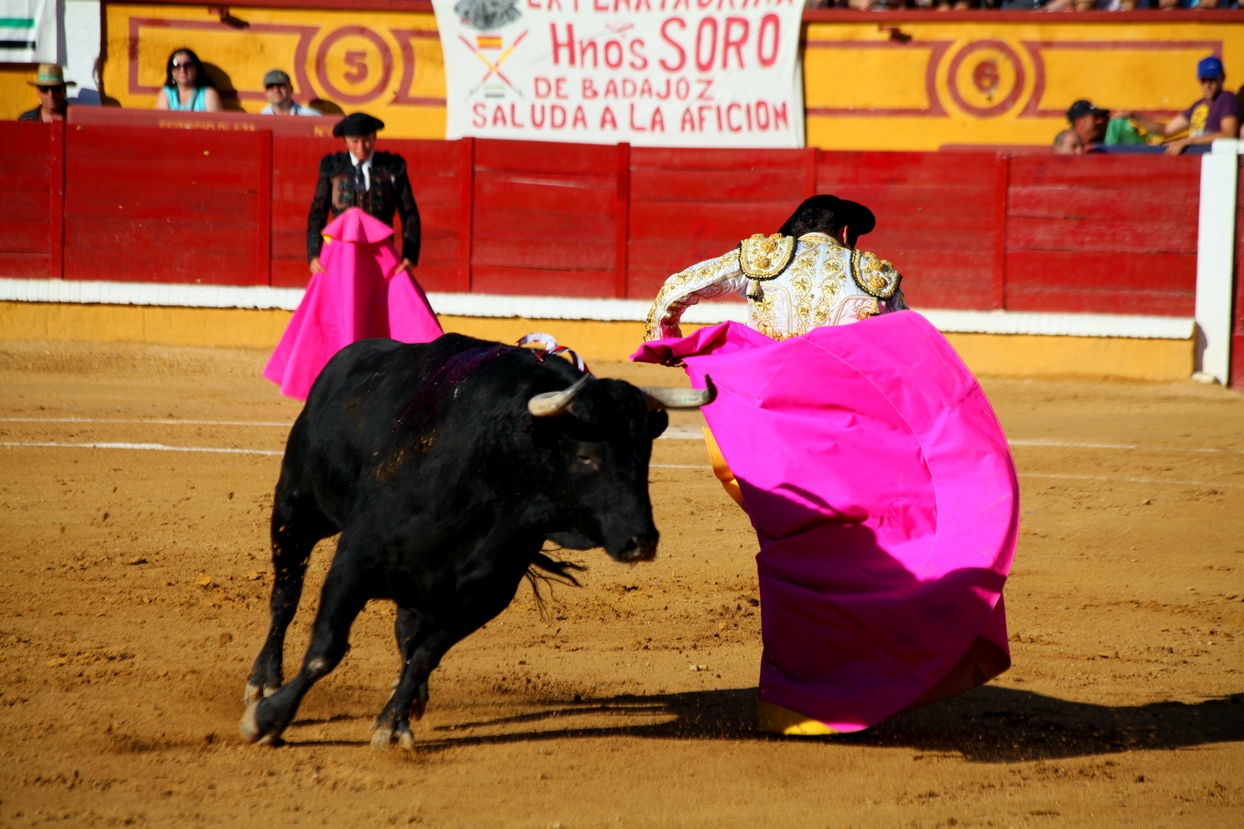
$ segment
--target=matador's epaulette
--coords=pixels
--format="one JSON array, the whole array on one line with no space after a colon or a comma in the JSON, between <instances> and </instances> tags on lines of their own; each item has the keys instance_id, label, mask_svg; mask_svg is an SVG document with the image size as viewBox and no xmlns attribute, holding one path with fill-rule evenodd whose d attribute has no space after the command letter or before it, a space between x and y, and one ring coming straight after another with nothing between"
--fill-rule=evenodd
<instances>
[{"instance_id":1,"label":"matador's epaulette","mask_svg":"<svg viewBox=\"0 0 1244 829\"><path fill-rule=\"evenodd\" d=\"M795 238L778 234L774 234L767 237L762 234L755 234L739 243L739 264L741 272L749 279L748 297L757 301L763 294L758 283L776 278L786 270L792 260L796 242Z\"/></svg>"},{"instance_id":2,"label":"matador's epaulette","mask_svg":"<svg viewBox=\"0 0 1244 829\"><path fill-rule=\"evenodd\" d=\"M874 253L853 250L851 254L851 273L858 287L868 295L881 299L887 300L894 296L899 288L902 277L887 260L879 260Z\"/></svg>"}]
</instances>

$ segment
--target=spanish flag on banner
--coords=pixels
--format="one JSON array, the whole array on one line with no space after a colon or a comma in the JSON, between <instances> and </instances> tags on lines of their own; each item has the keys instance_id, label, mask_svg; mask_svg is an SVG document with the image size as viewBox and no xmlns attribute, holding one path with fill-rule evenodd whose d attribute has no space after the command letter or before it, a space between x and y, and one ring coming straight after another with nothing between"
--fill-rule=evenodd
<instances>
[{"instance_id":1,"label":"spanish flag on banner","mask_svg":"<svg viewBox=\"0 0 1244 829\"><path fill-rule=\"evenodd\" d=\"M501 49L503 45L503 38L500 36L477 36L477 47L480 49Z\"/></svg>"}]
</instances>

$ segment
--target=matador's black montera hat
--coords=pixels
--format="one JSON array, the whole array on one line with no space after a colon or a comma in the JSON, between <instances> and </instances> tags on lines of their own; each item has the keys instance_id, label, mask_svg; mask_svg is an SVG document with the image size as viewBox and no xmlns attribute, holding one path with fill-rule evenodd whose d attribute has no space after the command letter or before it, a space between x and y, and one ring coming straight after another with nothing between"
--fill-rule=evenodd
<instances>
[{"instance_id":1,"label":"matador's black montera hat","mask_svg":"<svg viewBox=\"0 0 1244 829\"><path fill-rule=\"evenodd\" d=\"M332 132L333 137L354 136L365 136L379 131L385 127L384 122L368 114L359 112L348 115L335 125Z\"/></svg>"}]
</instances>

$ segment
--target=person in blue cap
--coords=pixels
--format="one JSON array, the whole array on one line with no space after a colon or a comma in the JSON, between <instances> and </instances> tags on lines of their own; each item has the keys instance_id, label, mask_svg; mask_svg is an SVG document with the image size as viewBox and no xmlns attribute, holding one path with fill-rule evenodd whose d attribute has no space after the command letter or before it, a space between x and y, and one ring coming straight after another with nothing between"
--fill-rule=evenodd
<instances>
[{"instance_id":1,"label":"person in blue cap","mask_svg":"<svg viewBox=\"0 0 1244 829\"><path fill-rule=\"evenodd\" d=\"M1224 89L1225 73L1221 59L1215 56L1209 56L1198 62L1197 75L1202 91L1202 98L1195 102L1185 111L1164 124L1135 115L1136 120L1148 130L1171 136L1187 130L1187 137L1166 143L1167 153L1173 155L1181 154L1190 146L1210 145L1217 138L1236 138L1239 134L1241 119L1241 106L1236 94Z\"/></svg>"}]
</instances>

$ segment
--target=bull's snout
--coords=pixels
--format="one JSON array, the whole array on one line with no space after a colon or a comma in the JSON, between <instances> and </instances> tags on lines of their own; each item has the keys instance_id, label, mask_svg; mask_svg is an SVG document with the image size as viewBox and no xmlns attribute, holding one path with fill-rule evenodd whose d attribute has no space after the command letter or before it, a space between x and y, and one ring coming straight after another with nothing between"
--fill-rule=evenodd
<instances>
[{"instance_id":1,"label":"bull's snout","mask_svg":"<svg viewBox=\"0 0 1244 829\"><path fill-rule=\"evenodd\" d=\"M620 562L628 562L649 561L655 558L659 538L658 534L650 536L632 536L613 557Z\"/></svg>"}]
</instances>

